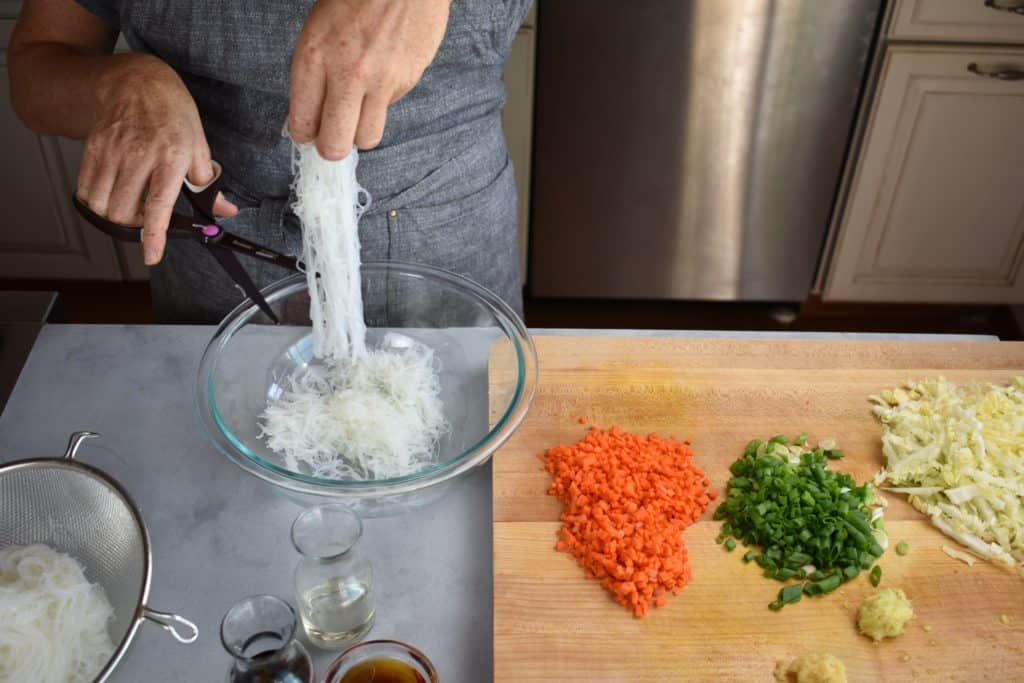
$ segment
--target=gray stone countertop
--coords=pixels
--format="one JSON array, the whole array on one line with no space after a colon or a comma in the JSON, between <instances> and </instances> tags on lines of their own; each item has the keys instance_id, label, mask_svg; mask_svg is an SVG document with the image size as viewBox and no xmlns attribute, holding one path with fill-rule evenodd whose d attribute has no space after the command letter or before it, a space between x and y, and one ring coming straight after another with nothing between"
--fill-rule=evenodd
<instances>
[{"instance_id":1,"label":"gray stone countertop","mask_svg":"<svg viewBox=\"0 0 1024 683\"><path fill-rule=\"evenodd\" d=\"M230 661L219 642L219 623L226 610L242 596L271 592L294 603L290 576L298 557L289 542L289 526L301 507L275 488L243 472L215 450L205 436L192 404L197 363L214 329L209 327L48 325L42 329L0 421L0 463L29 457L60 456L70 431L86 429L102 432L103 438L85 442L78 458L102 469L122 483L138 504L152 536L154 561L150 607L187 616L198 624L201 638L193 645L179 645L154 624L144 623L125 659L110 679L116 683L144 681L223 681ZM367 520L363 545L376 570L378 617L369 638L397 638L423 649L434 662L445 683L477 683L490 680L492 661L491 471L488 464L460 479L444 498L410 515ZM535 334L609 334L708 337L991 340L985 337L766 333L537 330ZM478 368L471 399L486 407L486 345L480 344L478 357L466 359ZM314 650L318 675L322 675L334 654Z\"/></svg>"},{"instance_id":2,"label":"gray stone countertop","mask_svg":"<svg viewBox=\"0 0 1024 683\"><path fill-rule=\"evenodd\" d=\"M57 296L55 292L38 291L0 291L0 412L1 414L39 332L50 317L57 303Z\"/></svg>"}]
</instances>

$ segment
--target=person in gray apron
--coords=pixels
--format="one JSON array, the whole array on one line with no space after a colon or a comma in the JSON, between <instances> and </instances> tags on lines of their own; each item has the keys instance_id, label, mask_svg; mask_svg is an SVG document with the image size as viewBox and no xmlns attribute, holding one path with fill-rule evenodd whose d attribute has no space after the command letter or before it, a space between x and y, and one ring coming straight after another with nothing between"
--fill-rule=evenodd
<instances>
[{"instance_id":1,"label":"person in gray apron","mask_svg":"<svg viewBox=\"0 0 1024 683\"><path fill-rule=\"evenodd\" d=\"M373 197L370 209L362 216L359 228L363 260L406 260L438 266L466 276L496 293L519 312L522 305L517 253L515 185L499 117L506 93L500 76L517 29L528 11L530 0L452 0L444 36L434 58L414 88L388 108L383 138L374 149L361 151L357 176ZM73 0L109 25L118 28L134 51L154 55L175 70L196 103L211 156L224 167L224 197L237 207L237 214L222 221L227 230L286 253L301 254L301 229L292 211L291 141L281 133L289 112L289 80L296 43L314 0L215 2L211 0ZM189 240L168 241L162 261L150 270L155 312L160 322L215 322L244 298L208 253ZM289 274L280 268L252 259L241 259L260 287ZM43 132L69 133L58 124L32 126ZM72 0L45 0L49 5Z\"/></svg>"}]
</instances>

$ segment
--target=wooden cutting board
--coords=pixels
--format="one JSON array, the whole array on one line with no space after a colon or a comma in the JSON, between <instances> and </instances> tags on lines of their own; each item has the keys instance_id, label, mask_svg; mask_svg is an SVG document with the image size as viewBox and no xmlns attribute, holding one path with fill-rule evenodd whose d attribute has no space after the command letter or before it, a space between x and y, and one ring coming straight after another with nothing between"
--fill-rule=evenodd
<instances>
[{"instance_id":1,"label":"wooden cutting board","mask_svg":"<svg viewBox=\"0 0 1024 683\"><path fill-rule=\"evenodd\" d=\"M537 337L541 373L536 399L526 420L495 458L493 468L494 633L495 680L499 683L571 681L771 681L774 663L814 651L833 653L845 662L850 681L1024 681L1024 579L980 561L972 569L940 552L947 539L897 494L888 495L887 524L893 543L906 538L911 548L909 555L883 554L883 585L904 588L918 616L902 636L876 645L856 632L855 615L863 597L872 590L864 575L823 599L806 599L775 614L766 608L782 584L760 577L758 568L713 543L720 524L711 520L712 508L684 533L695 577L680 595L638 620L584 575L571 556L554 550L560 505L546 493L550 480L536 456L549 446L578 440L584 433L576 418L582 415L603 426L692 440L696 460L721 491L728 478L727 469L750 439L808 431L812 442L832 436L848 456L835 464L863 482L882 466L880 426L872 416L866 396L913 378L942 374L956 381L974 379L1003 383L1024 371L1024 343L778 341ZM492 386L512 381L507 354L495 351L489 372ZM1000 623L1001 613L1010 616L1010 625Z\"/></svg>"}]
</instances>

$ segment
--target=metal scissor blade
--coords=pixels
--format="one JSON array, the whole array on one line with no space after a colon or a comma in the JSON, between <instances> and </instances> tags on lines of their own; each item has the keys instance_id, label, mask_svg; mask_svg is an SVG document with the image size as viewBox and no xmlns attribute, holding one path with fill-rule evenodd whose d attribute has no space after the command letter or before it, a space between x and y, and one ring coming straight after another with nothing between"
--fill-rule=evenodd
<instances>
[{"instance_id":1,"label":"metal scissor blade","mask_svg":"<svg viewBox=\"0 0 1024 683\"><path fill-rule=\"evenodd\" d=\"M208 244L207 247L232 279L241 287L244 292L275 324L279 324L279 320L251 278L241 265L234 253L219 244Z\"/></svg>"}]
</instances>

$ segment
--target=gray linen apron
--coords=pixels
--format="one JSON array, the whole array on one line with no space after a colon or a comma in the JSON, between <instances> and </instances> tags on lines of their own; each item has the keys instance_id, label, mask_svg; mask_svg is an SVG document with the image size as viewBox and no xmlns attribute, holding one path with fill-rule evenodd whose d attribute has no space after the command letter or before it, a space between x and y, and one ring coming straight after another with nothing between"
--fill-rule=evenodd
<instances>
[{"instance_id":1,"label":"gray linen apron","mask_svg":"<svg viewBox=\"0 0 1024 683\"><path fill-rule=\"evenodd\" d=\"M453 0L447 30L435 60L412 92L390 107L384 138L377 149L361 153L357 176L374 200L359 224L363 260L404 260L435 265L464 275L495 292L519 312L522 305L517 249L515 185L499 117L506 95L500 75L517 29L532 0ZM313 0L77 0L101 19L120 28L132 49L160 57L177 71L196 101L213 157L224 166L226 195L241 208L238 216L223 222L226 229L288 254L301 254L301 231L291 208L291 144L280 135L287 116L290 64L296 40ZM169 242L163 262L150 270L155 310L159 322L216 322L244 297L210 255L195 243L177 240ZM262 287L290 273L275 266L240 257L257 284Z\"/></svg>"}]
</instances>

